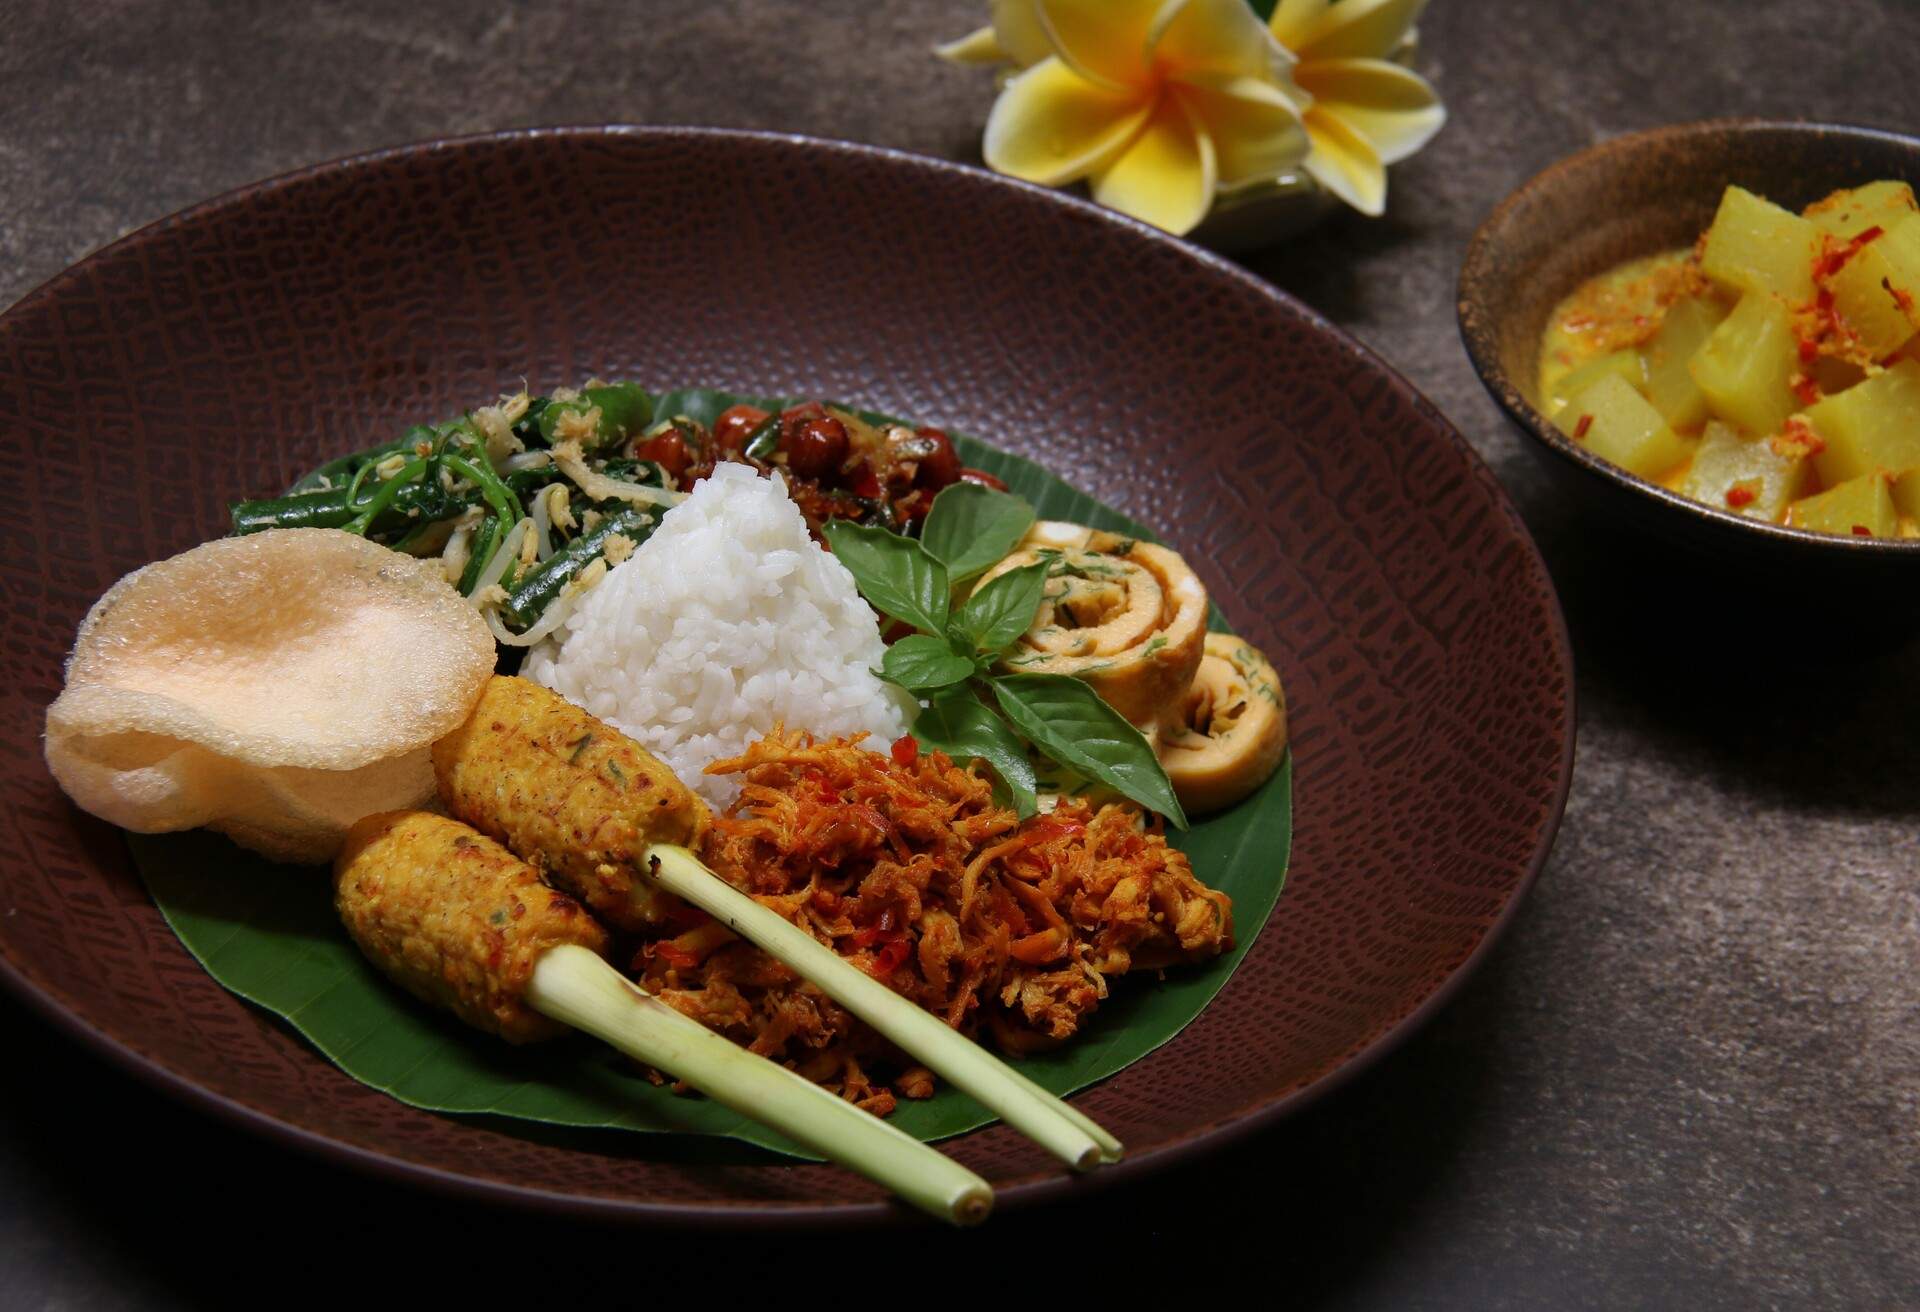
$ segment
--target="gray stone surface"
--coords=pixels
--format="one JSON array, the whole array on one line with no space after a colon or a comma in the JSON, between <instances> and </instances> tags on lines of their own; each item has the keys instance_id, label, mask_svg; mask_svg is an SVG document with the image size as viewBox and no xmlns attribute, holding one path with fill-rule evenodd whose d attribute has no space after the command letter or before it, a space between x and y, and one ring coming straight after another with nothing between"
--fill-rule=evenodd
<instances>
[{"instance_id":1,"label":"gray stone surface","mask_svg":"<svg viewBox=\"0 0 1920 1312\"><path fill-rule=\"evenodd\" d=\"M1425 22L1423 67L1443 88L1454 117L1428 153L1396 169L1385 220L1343 219L1247 262L1376 346L1452 417L1513 490L1561 583L1580 663L1580 748L1573 797L1550 869L1508 937L1459 999L1405 1049L1336 1098L1228 1155L1059 1212L1011 1218L978 1240L915 1239L932 1280L966 1263L1041 1262L1041 1298L1103 1299L1136 1264L1180 1277L1194 1298L1228 1299L1231 1273L1258 1273L1291 1302L1341 1308L1890 1307L1920 1303L1920 648L1910 640L1811 655L1785 644L1791 628L1709 591L1655 583L1551 497L1472 374L1454 332L1451 288L1467 236L1491 204L1542 165L1601 137L1664 122L1733 114L1822 118L1912 129L1919 109L1920 9L1889 0L1577 6L1507 0L1438 0ZM0 304L129 229L238 184L327 157L444 133L571 121L695 122L790 129L974 159L990 86L927 58L927 46L976 22L974 4L908 3L294 4L76 2L0 5ZM9 1078L0 1083L0 1306L48 1308L191 1307L246 1300L249 1289L398 1295L405 1274L368 1284L370 1254L432 1252L405 1265L449 1299L538 1284L559 1304L602 1289L631 1301L693 1288L688 1261L721 1262L737 1285L844 1270L851 1299L917 1297L926 1280L874 1282L875 1246L842 1237L808 1248L619 1236L395 1192L214 1125L96 1062L8 999L0 1007Z\"/></svg>"}]
</instances>

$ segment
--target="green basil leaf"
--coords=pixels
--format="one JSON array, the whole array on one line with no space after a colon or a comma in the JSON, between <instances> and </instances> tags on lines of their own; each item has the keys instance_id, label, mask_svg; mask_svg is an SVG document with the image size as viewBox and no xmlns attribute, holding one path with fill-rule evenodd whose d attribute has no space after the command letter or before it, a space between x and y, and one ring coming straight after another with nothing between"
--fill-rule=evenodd
<instances>
[{"instance_id":1,"label":"green basil leaf","mask_svg":"<svg viewBox=\"0 0 1920 1312\"><path fill-rule=\"evenodd\" d=\"M1035 772L1019 736L969 689L960 688L936 695L916 719L910 731L923 749L942 751L960 764L977 758L985 761L994 771L1021 819L1037 813Z\"/></svg>"},{"instance_id":2,"label":"green basil leaf","mask_svg":"<svg viewBox=\"0 0 1920 1312\"><path fill-rule=\"evenodd\" d=\"M996 677L992 682L1000 708L1017 729L1050 757L1089 778L1096 779L1151 810L1165 815L1177 828L1185 829L1188 824L1170 783L1144 736L1082 680L1063 675L1024 674Z\"/></svg>"},{"instance_id":3,"label":"green basil leaf","mask_svg":"<svg viewBox=\"0 0 1920 1312\"><path fill-rule=\"evenodd\" d=\"M997 575L963 604L951 627L957 631L957 639L972 650L993 655L1003 651L1032 626L1043 596L1050 564L1042 560Z\"/></svg>"},{"instance_id":4,"label":"green basil leaf","mask_svg":"<svg viewBox=\"0 0 1920 1312\"><path fill-rule=\"evenodd\" d=\"M1010 553L1035 521L1035 510L1022 498L974 483L961 482L949 486L936 496L922 528L921 541L928 551L947 566L951 582L960 583L981 573Z\"/></svg>"},{"instance_id":5,"label":"green basil leaf","mask_svg":"<svg viewBox=\"0 0 1920 1312\"><path fill-rule=\"evenodd\" d=\"M821 529L836 558L851 572L862 595L878 610L930 634L943 634L948 617L950 588L946 568L916 541L880 528L839 520L828 520Z\"/></svg>"},{"instance_id":6,"label":"green basil leaf","mask_svg":"<svg viewBox=\"0 0 1920 1312\"><path fill-rule=\"evenodd\" d=\"M974 661L955 653L943 638L914 633L887 648L880 672L884 678L910 691L923 692L947 687L965 680L975 672Z\"/></svg>"}]
</instances>

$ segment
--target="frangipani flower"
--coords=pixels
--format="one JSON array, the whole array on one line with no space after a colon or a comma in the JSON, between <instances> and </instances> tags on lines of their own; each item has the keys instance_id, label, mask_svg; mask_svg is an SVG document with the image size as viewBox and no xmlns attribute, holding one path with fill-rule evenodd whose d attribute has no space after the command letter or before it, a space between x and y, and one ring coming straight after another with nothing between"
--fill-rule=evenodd
<instances>
[{"instance_id":1,"label":"frangipani flower","mask_svg":"<svg viewBox=\"0 0 1920 1312\"><path fill-rule=\"evenodd\" d=\"M1313 147L1303 166L1322 185L1361 212L1377 217L1385 210L1386 167L1421 149L1445 123L1445 111L1432 87L1416 73L1388 60L1425 8L1426 0L1280 0L1268 25L1279 42L1299 57L1292 77L1311 97L1304 119Z\"/></svg>"},{"instance_id":2,"label":"frangipani flower","mask_svg":"<svg viewBox=\"0 0 1920 1312\"><path fill-rule=\"evenodd\" d=\"M1241 0L996 0L993 24L940 52L963 62L1009 61L1021 68L1003 87L986 124L983 154L994 170L1053 187L1086 179L1095 200L1176 233L1188 232L1204 218L1218 189L1277 175L1303 161L1310 145L1302 119L1303 98L1287 76L1292 60Z\"/></svg>"}]
</instances>

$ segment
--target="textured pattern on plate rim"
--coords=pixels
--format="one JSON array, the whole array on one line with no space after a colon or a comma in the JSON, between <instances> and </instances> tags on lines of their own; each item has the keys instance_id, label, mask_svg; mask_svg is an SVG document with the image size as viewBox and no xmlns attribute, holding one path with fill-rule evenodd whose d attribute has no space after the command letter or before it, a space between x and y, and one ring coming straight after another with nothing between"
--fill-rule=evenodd
<instances>
[{"instance_id":1,"label":"textured pattern on plate rim","mask_svg":"<svg viewBox=\"0 0 1920 1312\"><path fill-rule=\"evenodd\" d=\"M933 159L777 135L678 129L575 129L502 134L382 152L263 182L145 228L54 279L0 318L0 442L27 478L0 572L19 624L3 735L12 848L1 857L0 960L7 978L56 1018L168 1087L278 1135L426 1183L573 1210L664 1220L822 1221L897 1216L864 1181L830 1168L650 1161L598 1138L534 1140L416 1111L358 1085L200 972L144 896L115 832L69 808L40 763L39 728L77 619L114 577L220 531L227 497L265 487L420 416L447 413L524 375L539 387L596 373L836 396L971 432L1043 462L1113 506L1156 525L1194 564L1238 628L1273 654L1288 689L1300 790L1286 903L1226 990L1180 1039L1082 1097L1134 1150L1128 1164L1083 1181L1056 1174L1023 1140L997 1126L951 1145L1013 1204L1129 1177L1187 1148L1253 1127L1335 1086L1441 1002L1507 919L1546 857L1572 768L1572 665L1552 586L1526 532L1489 473L1436 411L1362 346L1232 265L1078 202Z\"/></svg>"}]
</instances>

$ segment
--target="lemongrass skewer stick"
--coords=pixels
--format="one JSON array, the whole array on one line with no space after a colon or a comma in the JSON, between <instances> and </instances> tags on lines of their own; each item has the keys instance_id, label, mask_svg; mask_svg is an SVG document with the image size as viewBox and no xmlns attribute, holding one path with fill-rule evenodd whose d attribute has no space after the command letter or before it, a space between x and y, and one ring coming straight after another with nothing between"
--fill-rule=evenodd
<instances>
[{"instance_id":1,"label":"lemongrass skewer stick","mask_svg":"<svg viewBox=\"0 0 1920 1312\"><path fill-rule=\"evenodd\" d=\"M926 1011L866 974L800 928L714 875L688 849L670 844L650 845L643 869L657 886L701 908L790 967L897 1045L1068 1165L1083 1171L1120 1157L1122 1145L1109 1133Z\"/></svg>"},{"instance_id":2,"label":"lemongrass skewer stick","mask_svg":"<svg viewBox=\"0 0 1920 1312\"><path fill-rule=\"evenodd\" d=\"M861 1173L918 1208L957 1226L977 1225L992 1211L992 1189L981 1177L946 1156L773 1061L747 1051L636 987L591 950L575 944L548 949L536 962L525 997L532 1009L602 1040L639 1061L673 1075L723 1105L778 1130L821 1155Z\"/></svg>"}]
</instances>

